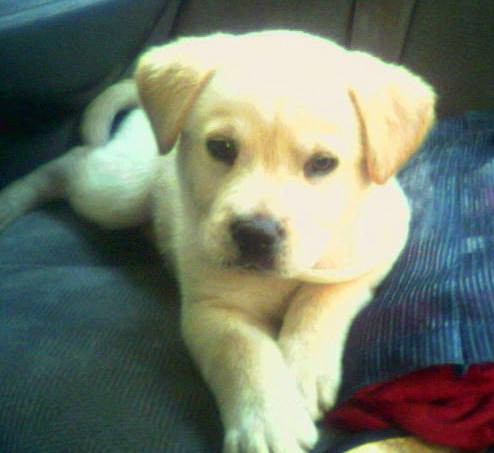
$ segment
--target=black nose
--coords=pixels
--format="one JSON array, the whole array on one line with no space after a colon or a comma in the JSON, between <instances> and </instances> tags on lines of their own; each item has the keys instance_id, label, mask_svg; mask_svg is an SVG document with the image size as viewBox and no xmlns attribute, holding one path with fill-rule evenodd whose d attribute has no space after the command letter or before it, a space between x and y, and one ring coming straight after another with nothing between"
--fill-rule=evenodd
<instances>
[{"instance_id":1,"label":"black nose","mask_svg":"<svg viewBox=\"0 0 494 453\"><path fill-rule=\"evenodd\" d=\"M230 226L232 237L239 250L241 264L263 269L268 269L273 267L275 257L279 249L281 242L284 236L284 228L274 219L267 216L255 216L236 219Z\"/></svg>"}]
</instances>

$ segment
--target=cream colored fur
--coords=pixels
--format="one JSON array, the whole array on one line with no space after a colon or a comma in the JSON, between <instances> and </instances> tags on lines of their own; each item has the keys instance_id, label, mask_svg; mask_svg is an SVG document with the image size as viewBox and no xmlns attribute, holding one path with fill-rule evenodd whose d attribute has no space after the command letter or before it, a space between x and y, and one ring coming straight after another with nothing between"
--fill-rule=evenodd
<instances>
[{"instance_id":1,"label":"cream colored fur","mask_svg":"<svg viewBox=\"0 0 494 453\"><path fill-rule=\"evenodd\" d=\"M225 428L224 453L301 453L317 441L315 422L333 405L340 381L343 344L353 318L372 296L372 291L391 268L407 239L409 208L394 174L420 144L434 119L434 92L427 84L407 70L359 52L350 52L326 40L300 32L274 31L235 36L221 34L199 38L188 38L148 51L141 59L135 75L143 110L132 112L115 138L106 143L112 107L131 103L134 87L129 81L113 88L91 106L83 130L88 146L74 150L53 165L63 166L62 191L78 212L107 227L123 227L152 221L157 245L174 262L182 293L182 330L187 346L217 400ZM256 272L233 265L239 253L228 229L235 217L265 214L278 220L286 232L272 272ZM236 140L239 155L232 167L211 158L204 145L210 136ZM304 176L304 164L316 153L329 153L339 164L329 175L313 177ZM0 217L10 220L33 204L16 201L15 190L0 195Z\"/></svg>"}]
</instances>

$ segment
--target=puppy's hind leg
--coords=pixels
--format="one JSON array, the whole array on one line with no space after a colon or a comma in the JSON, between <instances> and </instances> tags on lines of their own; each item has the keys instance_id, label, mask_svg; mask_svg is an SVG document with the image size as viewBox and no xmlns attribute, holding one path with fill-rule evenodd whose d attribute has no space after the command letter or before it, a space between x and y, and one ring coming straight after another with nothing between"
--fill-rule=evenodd
<instances>
[{"instance_id":1,"label":"puppy's hind leg","mask_svg":"<svg viewBox=\"0 0 494 453\"><path fill-rule=\"evenodd\" d=\"M74 167L70 169L70 176L67 181L67 197L74 209L79 213L100 225L107 228L122 228L140 225L148 220L150 215L151 191L156 177L158 166L158 151L154 136L142 110L138 109L130 113L113 139L105 145L78 155Z\"/></svg>"},{"instance_id":2,"label":"puppy's hind leg","mask_svg":"<svg viewBox=\"0 0 494 453\"><path fill-rule=\"evenodd\" d=\"M158 154L153 134L142 110L137 108L129 114L114 137L110 137L113 120L120 110L138 106L138 99L134 81L125 80L109 88L94 100L85 111L81 127L83 146L74 148L62 156L40 167L26 176L12 183L0 192L0 229L4 228L16 218L47 201L63 198L68 199L76 211L103 226L111 228L134 226L145 222L148 218L150 192L157 166L156 161Z\"/></svg>"},{"instance_id":3,"label":"puppy's hind leg","mask_svg":"<svg viewBox=\"0 0 494 453\"><path fill-rule=\"evenodd\" d=\"M122 228L140 225L149 219L150 194L156 174L158 153L152 132L142 110L137 109L129 114L116 135L111 141L100 147L83 146L74 148L62 156L40 167L26 176L12 183L0 192L0 229L4 228L13 220L47 201L66 198L78 213L106 228Z\"/></svg>"},{"instance_id":4,"label":"puppy's hind leg","mask_svg":"<svg viewBox=\"0 0 494 453\"><path fill-rule=\"evenodd\" d=\"M73 164L66 168L67 174L66 196L76 211L106 228L122 228L140 225L149 219L151 189L153 185L157 168L158 149L149 124L142 110L138 108L138 95L134 81L129 79L120 82L108 88L93 101L84 112L81 128L81 137L87 147L85 152L75 151ZM127 108L135 108L123 121L115 136L111 137L112 124L116 114Z\"/></svg>"}]
</instances>

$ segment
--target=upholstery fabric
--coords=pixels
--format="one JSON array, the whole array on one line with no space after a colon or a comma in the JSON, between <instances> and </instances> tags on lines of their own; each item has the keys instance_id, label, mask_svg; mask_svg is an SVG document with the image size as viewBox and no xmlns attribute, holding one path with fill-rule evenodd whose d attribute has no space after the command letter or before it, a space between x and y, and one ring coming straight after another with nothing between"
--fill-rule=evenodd
<instances>
[{"instance_id":1,"label":"upholstery fabric","mask_svg":"<svg viewBox=\"0 0 494 453\"><path fill-rule=\"evenodd\" d=\"M211 453L220 449L221 429L214 403L191 362L179 335L177 288L151 247L143 241L138 231L104 232L74 216L62 203L21 218L0 236L0 398L0 452L130 452Z\"/></svg>"},{"instance_id":2,"label":"upholstery fabric","mask_svg":"<svg viewBox=\"0 0 494 453\"><path fill-rule=\"evenodd\" d=\"M0 107L14 110L20 101L30 101L36 105L49 103L62 107L79 106L93 97L95 88L100 88L121 75L142 48L156 23L168 8L176 10L177 4L176 0L47 0L31 1L9 0L0 4L0 56L3 63L0 68ZM170 20L166 26L168 31L172 25Z\"/></svg>"}]
</instances>

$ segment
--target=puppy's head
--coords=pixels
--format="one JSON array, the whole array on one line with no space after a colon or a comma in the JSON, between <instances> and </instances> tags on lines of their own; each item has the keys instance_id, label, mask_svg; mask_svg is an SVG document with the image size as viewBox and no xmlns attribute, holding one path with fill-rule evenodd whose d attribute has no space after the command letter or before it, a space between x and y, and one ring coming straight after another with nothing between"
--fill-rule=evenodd
<instances>
[{"instance_id":1,"label":"puppy's head","mask_svg":"<svg viewBox=\"0 0 494 453\"><path fill-rule=\"evenodd\" d=\"M364 53L348 51L324 39L299 32L271 31L236 36L220 34L201 38L184 39L150 51L141 59L136 76L142 103L149 117L162 153L168 152L177 144L182 197L189 227L195 229L198 251L222 265L243 267L258 271L272 271L287 277L295 276L316 264L323 254L341 253L351 223L357 215L369 188L376 184L385 184L421 143L433 120L435 96L431 88L419 78L403 68L383 62Z\"/></svg>"}]
</instances>

